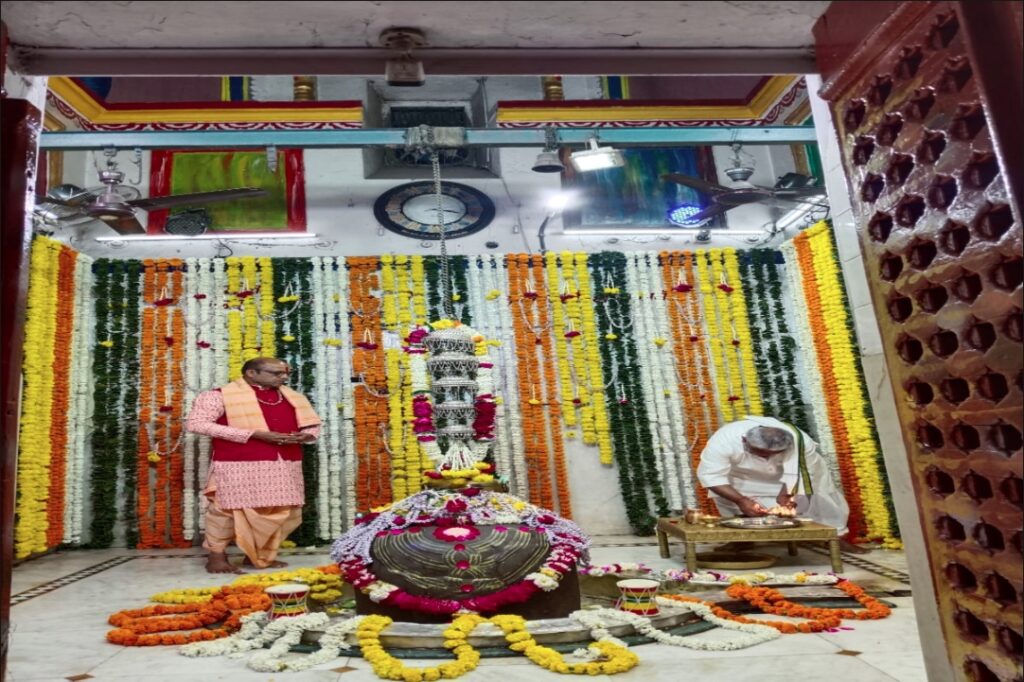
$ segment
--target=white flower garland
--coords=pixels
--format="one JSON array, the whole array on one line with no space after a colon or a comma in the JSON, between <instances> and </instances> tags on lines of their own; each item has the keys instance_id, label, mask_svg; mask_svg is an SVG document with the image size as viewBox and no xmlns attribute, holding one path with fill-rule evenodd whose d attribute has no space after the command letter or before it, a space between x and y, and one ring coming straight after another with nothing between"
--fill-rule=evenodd
<instances>
[{"instance_id":1,"label":"white flower garland","mask_svg":"<svg viewBox=\"0 0 1024 682\"><path fill-rule=\"evenodd\" d=\"M513 320L509 302L509 290L504 261L489 254L484 262L483 282L487 288L485 309L490 317L495 320L496 332L493 338L500 342L499 352L494 355L500 356L499 375L499 394L501 398L496 414L499 431L503 430L506 435L502 439L509 447L509 468L503 471L499 469L499 474L508 480L510 492L518 496L528 495L527 486L525 448L522 430L522 423Z\"/></svg>"},{"instance_id":2,"label":"white flower garland","mask_svg":"<svg viewBox=\"0 0 1024 682\"><path fill-rule=\"evenodd\" d=\"M342 298L340 280L344 274L344 264L332 257L325 260L325 279L327 290L326 304L329 312L328 321L335 334L339 344L330 346L328 353L328 374L331 378L328 393L327 414L323 416L330 441L330 452L328 464L328 484L329 534L323 538L330 539L343 532L342 519L342 504L345 497L342 486L343 474L343 459L345 452L343 406L343 386L349 383L349 376L344 369L345 358L351 356L346 302Z\"/></svg>"},{"instance_id":3,"label":"white flower garland","mask_svg":"<svg viewBox=\"0 0 1024 682\"><path fill-rule=\"evenodd\" d=\"M328 323L326 306L329 293L325 288L324 273L326 259L321 257L312 257L312 298L313 310L312 315L314 362L316 368L314 397L316 408L322 420L328 418L329 409L329 384L333 382L328 367L328 355L327 338L332 337L333 325ZM330 521L328 504L329 490L328 468L330 453L330 432L326 425L322 425L320 435L316 442L317 468L319 485L318 496L318 519L317 536L324 538L328 537L330 532Z\"/></svg>"},{"instance_id":4,"label":"white flower garland","mask_svg":"<svg viewBox=\"0 0 1024 682\"><path fill-rule=\"evenodd\" d=\"M781 632L769 626L757 624L746 624L720 618L714 615L711 608L705 604L678 602L658 597L657 602L660 606L677 609L696 614L703 620L724 629L744 633L748 636L729 641L695 639L691 636L672 635L656 628L648 618L614 609L601 609L573 612L569 617L589 629L594 640L609 642L625 647L625 643L611 635L607 628L613 624L626 624L632 626L637 633L663 644L704 651L731 651L750 647L781 637Z\"/></svg>"},{"instance_id":5,"label":"white flower garland","mask_svg":"<svg viewBox=\"0 0 1024 682\"><path fill-rule=\"evenodd\" d=\"M657 252L648 252L646 261L645 284L655 296L647 300L654 312L655 330L657 338L666 340L660 351L669 360L660 362L655 366L660 372L660 382L668 411L668 420L672 431L673 447L664 453L667 482L667 498L671 509L694 508L698 507L693 488L693 475L688 454L690 447L685 435L685 412L679 392L672 333L666 306L666 299Z\"/></svg>"},{"instance_id":6,"label":"white flower garland","mask_svg":"<svg viewBox=\"0 0 1024 682\"><path fill-rule=\"evenodd\" d=\"M301 671L331 661L339 656L342 649L347 650L352 647L346 641L349 634L355 631L363 619L362 615L332 624L325 613L312 613L269 621L266 611L245 615L241 620L242 626L239 632L229 637L208 642L201 642L185 645L179 648L179 654L191 657L208 657L228 654L237 658L247 651L259 650L247 660L248 667L259 672ZM299 643L304 632L314 629L324 629L319 641L320 649L314 653L289 660L283 658L293 646ZM269 650L263 650L266 644L272 644Z\"/></svg>"},{"instance_id":7,"label":"white flower garland","mask_svg":"<svg viewBox=\"0 0 1024 682\"><path fill-rule=\"evenodd\" d=\"M336 278L338 283L340 336L342 344L339 350L341 362L340 374L341 390L341 404L337 416L342 422L341 452L343 489L339 481L337 495L340 505L337 529L332 516L332 530L336 536L354 524L356 492L356 452L354 423L355 415L354 386L352 382L352 344L349 315L349 281L345 257L336 257L337 267Z\"/></svg>"},{"instance_id":8,"label":"white flower garland","mask_svg":"<svg viewBox=\"0 0 1024 682\"><path fill-rule=\"evenodd\" d=\"M199 347L200 336L202 328L199 315L200 301L196 297L199 293L199 262L197 258L186 258L185 262L184 283L184 292L185 338L178 341L184 344L184 356L185 389L184 404L186 410L190 409L200 387ZM183 474L182 519L184 539L190 540L194 539L196 524L196 493L197 435L185 429L182 440Z\"/></svg>"},{"instance_id":9,"label":"white flower garland","mask_svg":"<svg viewBox=\"0 0 1024 682\"><path fill-rule=\"evenodd\" d=\"M63 543L76 544L81 543L83 526L82 511L84 502L85 468L85 456L92 430L93 396L91 380L94 344L91 337L95 325L92 292L92 270L93 258L78 253L74 275L74 320L72 333L70 387L67 426L67 455L65 475L65 506L63 512Z\"/></svg>"},{"instance_id":10,"label":"white flower garland","mask_svg":"<svg viewBox=\"0 0 1024 682\"><path fill-rule=\"evenodd\" d=\"M801 352L794 354L797 365L797 375L801 377L804 394L808 396L816 430L819 449L826 459L833 481L842 490L841 477L834 439L827 411L827 404L819 369L817 352L811 333L800 269L795 246L791 239L780 246L785 262L785 273L783 299L793 317L793 332L797 338L797 347Z\"/></svg>"}]
</instances>

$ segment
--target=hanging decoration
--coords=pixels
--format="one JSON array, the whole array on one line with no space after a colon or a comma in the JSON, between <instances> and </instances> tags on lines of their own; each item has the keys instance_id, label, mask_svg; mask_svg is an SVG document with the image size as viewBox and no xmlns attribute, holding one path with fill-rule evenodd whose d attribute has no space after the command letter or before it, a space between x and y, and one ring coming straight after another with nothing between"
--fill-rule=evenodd
<instances>
[{"instance_id":1,"label":"hanging decoration","mask_svg":"<svg viewBox=\"0 0 1024 682\"><path fill-rule=\"evenodd\" d=\"M819 364L819 374L823 383L829 421L833 433L843 486L850 508L850 534L856 539L881 541L888 546L900 547L890 493L857 352L856 338L844 293L841 273L830 224L823 221L797 236L793 241L802 277L803 294Z\"/></svg>"},{"instance_id":2,"label":"hanging decoration","mask_svg":"<svg viewBox=\"0 0 1024 682\"><path fill-rule=\"evenodd\" d=\"M691 444L690 456L691 471L695 471L699 463L699 458L709 438L720 426L719 412L713 397L710 369L710 360L700 303L700 295L694 282L694 253L681 251L660 253L666 304L672 331L676 377L686 419L685 438ZM697 504L704 513L713 514L716 510L706 491L694 480Z\"/></svg>"},{"instance_id":3,"label":"hanging decoration","mask_svg":"<svg viewBox=\"0 0 1024 682\"><path fill-rule=\"evenodd\" d=\"M417 492L432 477L482 481L499 474L511 491L571 518L567 452L594 445L600 462L616 468L627 520L637 534L651 533L655 519L692 506L711 511L693 473L707 439L724 422L765 411L812 432L850 502L853 537L898 546L898 537L830 231L817 226L776 251L649 252L451 257L192 258L93 262L50 240L34 245L29 333L40 354L27 359L17 531L18 552L31 554L65 543L104 547L116 542L145 547L188 546L202 535L210 439L182 432L181 424L194 397L239 375L245 359L276 354L291 365L293 386L312 400L324 422L320 438L304 458L306 498L303 522L291 539L304 545L327 541L353 525L357 511L377 508ZM478 340L466 353L477 363L477 390L455 403L433 396L424 338L430 319L469 330ZM460 409L468 402L474 438L454 457L437 410Z\"/></svg>"},{"instance_id":4,"label":"hanging decoration","mask_svg":"<svg viewBox=\"0 0 1024 682\"><path fill-rule=\"evenodd\" d=\"M640 380L640 363L633 329L635 317L626 283L626 255L619 253L601 253L590 255L590 264L593 269L593 280L601 284L601 293L595 296L597 331L602 341L600 346L605 375L610 379L608 408L613 454L618 472L620 492L624 501L626 516L634 532L641 535L651 535L658 516L664 515L668 506L661 489L661 481L651 457L644 453L653 453L652 436L647 426L649 419Z\"/></svg>"}]
</instances>

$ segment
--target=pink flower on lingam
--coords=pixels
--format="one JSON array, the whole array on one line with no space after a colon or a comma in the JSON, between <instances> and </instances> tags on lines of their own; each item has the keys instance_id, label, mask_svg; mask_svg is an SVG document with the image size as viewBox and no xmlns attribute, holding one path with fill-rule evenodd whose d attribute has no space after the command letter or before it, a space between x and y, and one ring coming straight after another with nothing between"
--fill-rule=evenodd
<instances>
[{"instance_id":1,"label":"pink flower on lingam","mask_svg":"<svg viewBox=\"0 0 1024 682\"><path fill-rule=\"evenodd\" d=\"M417 328L410 332L406 339L409 344L421 344L428 334L427 330L421 328Z\"/></svg>"},{"instance_id":2,"label":"pink flower on lingam","mask_svg":"<svg viewBox=\"0 0 1024 682\"><path fill-rule=\"evenodd\" d=\"M458 514L467 510L467 503L461 499L454 498L447 501L445 505L445 511L451 514Z\"/></svg>"},{"instance_id":3,"label":"pink flower on lingam","mask_svg":"<svg viewBox=\"0 0 1024 682\"><path fill-rule=\"evenodd\" d=\"M448 527L440 527L434 530L434 537L445 542L462 542L471 540L479 536L480 532L478 528L471 526L457 525Z\"/></svg>"}]
</instances>

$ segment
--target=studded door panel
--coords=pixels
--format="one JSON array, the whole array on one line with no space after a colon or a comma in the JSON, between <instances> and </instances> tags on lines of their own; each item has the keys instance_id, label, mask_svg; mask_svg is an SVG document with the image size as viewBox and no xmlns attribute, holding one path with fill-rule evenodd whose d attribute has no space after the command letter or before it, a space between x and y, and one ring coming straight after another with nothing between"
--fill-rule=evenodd
<instances>
[{"instance_id":1,"label":"studded door panel","mask_svg":"<svg viewBox=\"0 0 1024 682\"><path fill-rule=\"evenodd\" d=\"M952 662L961 680L1020 680L1022 648L1022 316L1022 229L993 149L985 112L955 11L951 3L936 3L919 21L879 51L870 68L830 95L869 278L903 430L939 603L939 611Z\"/></svg>"}]
</instances>

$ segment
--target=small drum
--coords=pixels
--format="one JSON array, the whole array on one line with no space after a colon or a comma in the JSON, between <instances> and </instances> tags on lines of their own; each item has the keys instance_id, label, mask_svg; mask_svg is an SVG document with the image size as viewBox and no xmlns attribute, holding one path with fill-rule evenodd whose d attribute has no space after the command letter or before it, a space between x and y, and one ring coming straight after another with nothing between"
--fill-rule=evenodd
<instances>
[{"instance_id":1,"label":"small drum","mask_svg":"<svg viewBox=\"0 0 1024 682\"><path fill-rule=\"evenodd\" d=\"M655 600L660 583L654 580L640 579L627 579L616 582L621 595L614 606L619 610L639 615L648 616L658 615L659 611Z\"/></svg>"},{"instance_id":2,"label":"small drum","mask_svg":"<svg viewBox=\"0 0 1024 682\"><path fill-rule=\"evenodd\" d=\"M271 598L271 606L269 612L269 619L274 620L279 618L303 615L308 613L306 600L310 589L308 585L299 583L287 583L268 587L263 591Z\"/></svg>"}]
</instances>

